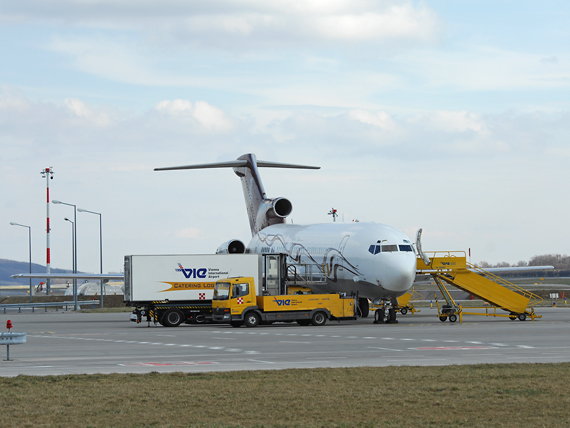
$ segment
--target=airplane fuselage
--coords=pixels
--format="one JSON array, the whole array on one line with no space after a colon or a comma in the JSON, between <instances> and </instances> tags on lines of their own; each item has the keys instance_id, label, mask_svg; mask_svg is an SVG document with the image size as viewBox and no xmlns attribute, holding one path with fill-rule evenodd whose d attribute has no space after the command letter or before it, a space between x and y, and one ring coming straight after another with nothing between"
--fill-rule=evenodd
<instances>
[{"instance_id":1,"label":"airplane fuselage","mask_svg":"<svg viewBox=\"0 0 570 428\"><path fill-rule=\"evenodd\" d=\"M416 256L409 238L402 232L390 226L372 223L335 223L307 225L281 224L269 226L254 235L248 246L248 253L285 253L297 263L313 265L319 267L326 278L326 286L313 286L317 292L358 292L359 296L373 300L388 299L400 296L411 288L416 274Z\"/></svg>"}]
</instances>

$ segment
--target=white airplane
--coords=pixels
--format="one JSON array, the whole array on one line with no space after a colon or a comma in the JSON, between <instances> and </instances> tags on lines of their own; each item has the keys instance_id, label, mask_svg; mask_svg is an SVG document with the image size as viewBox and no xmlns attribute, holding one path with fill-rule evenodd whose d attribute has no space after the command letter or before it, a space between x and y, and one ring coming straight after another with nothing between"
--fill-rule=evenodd
<instances>
[{"instance_id":1,"label":"white airplane","mask_svg":"<svg viewBox=\"0 0 570 428\"><path fill-rule=\"evenodd\" d=\"M358 293L361 316L368 316L369 310L368 298L375 304L383 302L386 310L379 314L380 322L396 322L396 313L392 306L396 304L395 299L405 293L412 287L416 274L416 253L411 241L404 233L393 227L381 224L360 222L304 225L286 224L286 217L292 212L292 203L287 199L282 197L271 199L267 197L257 167L314 169L318 167L258 161L254 154L245 154L234 161L162 168L156 168L155 171L214 168L231 167L241 180L252 234L252 238L247 247L239 240L230 240L219 247L216 253L259 253L264 254L285 253L296 263L321 266L321 275L326 277L326 285L309 287L316 292L333 292ZM418 232L416 246L421 249L420 236Z\"/></svg>"}]
</instances>

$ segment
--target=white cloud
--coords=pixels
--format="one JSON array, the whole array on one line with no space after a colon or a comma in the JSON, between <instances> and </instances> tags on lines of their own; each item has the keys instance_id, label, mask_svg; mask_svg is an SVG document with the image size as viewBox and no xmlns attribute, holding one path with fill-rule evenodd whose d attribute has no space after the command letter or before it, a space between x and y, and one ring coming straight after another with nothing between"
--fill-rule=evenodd
<instances>
[{"instance_id":1,"label":"white cloud","mask_svg":"<svg viewBox=\"0 0 570 428\"><path fill-rule=\"evenodd\" d=\"M156 40L167 40L185 45L217 46L225 49L246 48L260 45L273 50L276 45L285 46L295 45L304 47L316 43L334 44L340 41L349 43L366 41L379 42L390 40L410 40L420 43L433 40L438 34L440 25L436 13L424 4L409 0L301 1L294 2L283 0L269 2L261 0L238 0L232 1L212 0L208 2L181 2L177 0L153 1L61 0L50 1L49 7L41 0L21 0L3 11L2 20L26 20L56 23L63 26L79 26L104 29L112 28L138 30Z\"/></svg>"},{"instance_id":2,"label":"white cloud","mask_svg":"<svg viewBox=\"0 0 570 428\"><path fill-rule=\"evenodd\" d=\"M174 117L184 119L196 119L205 129L213 131L229 131L232 127L232 123L227 117L223 111L203 101L197 101L193 106L190 101L186 100L177 99L175 100L165 100L158 103L155 107L156 111L165 112Z\"/></svg>"}]
</instances>

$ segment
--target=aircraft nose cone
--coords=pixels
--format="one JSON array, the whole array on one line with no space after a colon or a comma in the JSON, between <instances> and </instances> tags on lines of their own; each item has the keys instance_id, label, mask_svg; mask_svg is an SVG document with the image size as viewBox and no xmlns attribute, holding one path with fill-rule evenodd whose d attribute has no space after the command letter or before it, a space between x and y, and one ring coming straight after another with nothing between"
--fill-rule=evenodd
<instances>
[{"instance_id":1,"label":"aircraft nose cone","mask_svg":"<svg viewBox=\"0 0 570 428\"><path fill-rule=\"evenodd\" d=\"M384 285L386 289L397 292L405 292L411 288L415 279L416 271L416 257L414 253L406 254L399 253L396 257L391 257L389 263L390 266L388 270L387 280Z\"/></svg>"}]
</instances>

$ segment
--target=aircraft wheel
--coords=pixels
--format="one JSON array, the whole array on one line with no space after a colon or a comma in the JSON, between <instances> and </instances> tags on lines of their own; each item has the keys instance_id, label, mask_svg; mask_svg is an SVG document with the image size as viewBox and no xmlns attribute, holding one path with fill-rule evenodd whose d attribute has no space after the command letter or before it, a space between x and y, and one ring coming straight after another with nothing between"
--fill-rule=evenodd
<instances>
[{"instance_id":1,"label":"aircraft wheel","mask_svg":"<svg viewBox=\"0 0 570 428\"><path fill-rule=\"evenodd\" d=\"M384 309L377 309L375 312L375 316L374 314L375 319L374 323L377 324L385 323L385 314Z\"/></svg>"},{"instance_id":2,"label":"aircraft wheel","mask_svg":"<svg viewBox=\"0 0 570 428\"><path fill-rule=\"evenodd\" d=\"M243 324L242 322L238 321L232 321L231 323L230 321L230 325L235 328L238 328L242 326Z\"/></svg>"},{"instance_id":3,"label":"aircraft wheel","mask_svg":"<svg viewBox=\"0 0 570 428\"><path fill-rule=\"evenodd\" d=\"M457 321L457 316L454 314L453 314L449 316L449 321L453 323Z\"/></svg>"},{"instance_id":4,"label":"aircraft wheel","mask_svg":"<svg viewBox=\"0 0 570 428\"><path fill-rule=\"evenodd\" d=\"M161 322L163 326L168 327L176 327L180 325L182 323L183 319L183 313L176 309L170 309L163 315L162 322Z\"/></svg>"},{"instance_id":5,"label":"aircraft wheel","mask_svg":"<svg viewBox=\"0 0 570 428\"><path fill-rule=\"evenodd\" d=\"M258 314L252 311L248 313L247 313L244 319L244 323L246 327L251 328L256 327L258 326L260 322L260 318Z\"/></svg>"},{"instance_id":6,"label":"aircraft wheel","mask_svg":"<svg viewBox=\"0 0 570 428\"><path fill-rule=\"evenodd\" d=\"M522 313L518 315L518 319L521 321L525 321L526 319L526 314L524 313Z\"/></svg>"},{"instance_id":7,"label":"aircraft wheel","mask_svg":"<svg viewBox=\"0 0 570 428\"><path fill-rule=\"evenodd\" d=\"M445 316L439 316L439 320L442 322L445 322L447 319L447 317Z\"/></svg>"},{"instance_id":8,"label":"aircraft wheel","mask_svg":"<svg viewBox=\"0 0 570 428\"><path fill-rule=\"evenodd\" d=\"M312 324L315 326L321 326L325 325L327 321L327 317L325 313L319 311L314 314L312 318Z\"/></svg>"},{"instance_id":9,"label":"aircraft wheel","mask_svg":"<svg viewBox=\"0 0 570 428\"><path fill-rule=\"evenodd\" d=\"M408 309L404 307L405 308L401 308L400 310L400 312L402 315L406 315L408 313Z\"/></svg>"},{"instance_id":10,"label":"aircraft wheel","mask_svg":"<svg viewBox=\"0 0 570 428\"><path fill-rule=\"evenodd\" d=\"M397 323L396 311L394 308L390 308L388 311L387 318L387 322L392 323Z\"/></svg>"}]
</instances>

